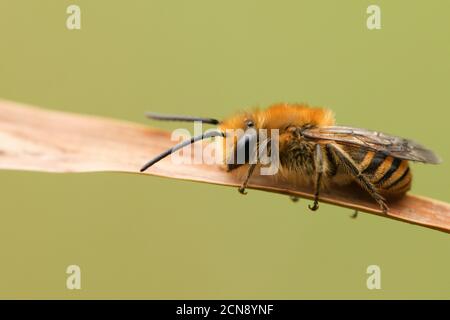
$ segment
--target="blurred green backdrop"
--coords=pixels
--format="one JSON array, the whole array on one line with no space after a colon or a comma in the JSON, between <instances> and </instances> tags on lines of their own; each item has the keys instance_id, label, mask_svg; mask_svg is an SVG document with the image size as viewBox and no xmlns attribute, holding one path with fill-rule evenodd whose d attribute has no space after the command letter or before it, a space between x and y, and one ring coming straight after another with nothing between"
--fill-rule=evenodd
<instances>
[{"instance_id":1,"label":"blurred green backdrop","mask_svg":"<svg viewBox=\"0 0 450 320\"><path fill-rule=\"evenodd\" d=\"M448 122L450 114L450 25L448 1L206 1L108 1L104 0L40 1L0 1L0 97L54 109L100 115L146 123L142 113L147 110L222 118L237 110L250 106L264 106L274 102L304 102L331 108L336 112L338 123L376 129L416 139L436 151L447 161L438 166L413 164L415 181L412 192L450 202ZM235 189L145 176L113 174L54 174L0 171L0 236L0 298L404 298L450 298L450 239L448 234L364 214L355 221L349 218L349 210L323 204L317 214L310 214L305 200L293 205L287 197L255 191L242 198ZM366 27L366 9L369 4L379 4L382 11L382 30L369 31ZM66 290L66 266L78 264L82 271L82 290ZM382 290L368 290L366 268L372 264L380 265L382 274ZM72 3L81 7L81 30L68 30L66 9ZM160 124L165 128L176 128L175 124Z\"/></svg>"}]
</instances>

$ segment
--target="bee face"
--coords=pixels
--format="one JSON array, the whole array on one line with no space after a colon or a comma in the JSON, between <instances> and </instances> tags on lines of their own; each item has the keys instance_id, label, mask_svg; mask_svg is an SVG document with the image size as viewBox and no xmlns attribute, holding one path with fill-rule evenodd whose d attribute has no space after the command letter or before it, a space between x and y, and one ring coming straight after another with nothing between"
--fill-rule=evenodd
<instances>
[{"instance_id":1,"label":"bee face","mask_svg":"<svg viewBox=\"0 0 450 320\"><path fill-rule=\"evenodd\" d=\"M240 114L223 122L220 127L221 131L226 133L223 143L224 157L224 162L226 165L228 172L250 162L251 155L252 155L257 147L259 138L258 131L261 125L258 116L259 111L252 114L250 113Z\"/></svg>"}]
</instances>

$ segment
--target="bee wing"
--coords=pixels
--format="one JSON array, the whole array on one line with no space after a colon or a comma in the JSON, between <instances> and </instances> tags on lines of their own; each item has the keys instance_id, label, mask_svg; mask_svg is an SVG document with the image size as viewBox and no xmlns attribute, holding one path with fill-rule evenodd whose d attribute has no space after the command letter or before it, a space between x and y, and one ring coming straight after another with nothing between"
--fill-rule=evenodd
<instances>
[{"instance_id":1,"label":"bee wing","mask_svg":"<svg viewBox=\"0 0 450 320\"><path fill-rule=\"evenodd\" d=\"M441 159L432 151L413 141L399 137L390 135L383 133L360 128L356 128L341 126L331 126L327 127L321 127L306 129L302 132L305 138L317 140L330 140L345 144L363 147L375 151L383 152L396 158L427 163L436 164L440 163Z\"/></svg>"}]
</instances>

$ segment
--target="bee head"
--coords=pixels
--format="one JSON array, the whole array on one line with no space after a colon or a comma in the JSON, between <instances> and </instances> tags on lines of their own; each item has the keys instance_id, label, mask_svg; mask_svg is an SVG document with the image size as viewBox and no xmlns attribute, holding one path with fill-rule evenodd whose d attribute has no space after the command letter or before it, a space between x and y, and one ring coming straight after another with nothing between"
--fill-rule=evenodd
<instances>
[{"instance_id":1,"label":"bee head","mask_svg":"<svg viewBox=\"0 0 450 320\"><path fill-rule=\"evenodd\" d=\"M257 159L257 153L259 145L265 139L260 134L262 129L264 129L263 116L262 118L263 112L256 109L252 112L239 113L223 121L222 122L219 127L221 131L225 133L225 138L223 142L224 158L224 162L228 171L233 170L245 164L256 163Z\"/></svg>"}]
</instances>

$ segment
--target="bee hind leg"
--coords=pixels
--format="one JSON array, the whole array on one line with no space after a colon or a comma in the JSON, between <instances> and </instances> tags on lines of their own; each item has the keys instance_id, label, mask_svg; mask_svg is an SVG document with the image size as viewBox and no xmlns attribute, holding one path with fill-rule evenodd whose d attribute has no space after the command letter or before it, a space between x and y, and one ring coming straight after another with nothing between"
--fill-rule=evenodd
<instances>
[{"instance_id":1,"label":"bee hind leg","mask_svg":"<svg viewBox=\"0 0 450 320\"><path fill-rule=\"evenodd\" d=\"M315 146L314 156L315 178L315 182L314 189L315 187L314 196L314 202L312 206L308 205L309 209L313 211L316 211L319 207L319 195L322 178L323 172L323 158L321 146L317 143Z\"/></svg>"},{"instance_id":2,"label":"bee hind leg","mask_svg":"<svg viewBox=\"0 0 450 320\"><path fill-rule=\"evenodd\" d=\"M299 201L301 199L299 197L295 196L289 196L290 200L295 203Z\"/></svg>"},{"instance_id":3,"label":"bee hind leg","mask_svg":"<svg viewBox=\"0 0 450 320\"><path fill-rule=\"evenodd\" d=\"M326 144L327 150L331 151L333 155L337 157L350 175L363 187L378 204L383 213L386 214L388 213L388 207L384 198L377 191L375 186L370 181L367 176L360 171L350 158L346 154L333 144Z\"/></svg>"}]
</instances>

